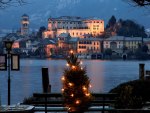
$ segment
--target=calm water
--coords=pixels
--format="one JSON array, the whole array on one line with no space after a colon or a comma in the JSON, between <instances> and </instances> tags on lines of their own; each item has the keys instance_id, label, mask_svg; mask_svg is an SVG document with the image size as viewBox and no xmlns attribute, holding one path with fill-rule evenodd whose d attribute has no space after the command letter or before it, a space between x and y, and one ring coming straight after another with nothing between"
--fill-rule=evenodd
<instances>
[{"instance_id":1,"label":"calm water","mask_svg":"<svg viewBox=\"0 0 150 113\"><path fill-rule=\"evenodd\" d=\"M60 92L61 88L61 80L60 80L63 73L63 70L66 66L66 61L64 60L35 60L23 59L25 60L21 60L21 67L20 71L11 71L11 104L15 104L22 101L25 97L31 96L33 92L42 92L41 68L44 67L48 67L49 69L49 77L50 83L52 86L52 92ZM150 61L111 61L91 60L83 60L83 66L86 66L87 70L87 73L91 80L92 88L91 87L92 92L96 92L98 93L103 92L107 92L112 88L123 82L129 81L131 80L138 79L138 75L139 71L138 72L139 67L139 63L145 63L145 67L146 69L150 69ZM7 71L1 71L0 74L0 87L1 103L3 104L7 104Z\"/></svg>"}]
</instances>

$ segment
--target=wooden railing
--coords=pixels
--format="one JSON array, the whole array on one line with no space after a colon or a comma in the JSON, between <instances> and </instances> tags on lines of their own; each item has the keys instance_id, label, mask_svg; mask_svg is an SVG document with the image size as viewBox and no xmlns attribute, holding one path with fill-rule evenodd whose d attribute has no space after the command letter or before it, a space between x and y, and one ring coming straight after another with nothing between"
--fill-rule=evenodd
<instances>
[{"instance_id":1,"label":"wooden railing","mask_svg":"<svg viewBox=\"0 0 150 113\"><path fill-rule=\"evenodd\" d=\"M34 93L33 96L35 98L30 104L35 106L35 111L46 111L44 112L50 111L54 111L58 112L67 111L67 109L68 108L64 107L64 103L62 94L58 93ZM92 94L92 95L94 99L91 101L91 105L88 110L89 111L102 111L102 113L104 113L104 111L113 111L114 109L114 105L116 101L117 94L111 93L99 94L96 93Z\"/></svg>"}]
</instances>

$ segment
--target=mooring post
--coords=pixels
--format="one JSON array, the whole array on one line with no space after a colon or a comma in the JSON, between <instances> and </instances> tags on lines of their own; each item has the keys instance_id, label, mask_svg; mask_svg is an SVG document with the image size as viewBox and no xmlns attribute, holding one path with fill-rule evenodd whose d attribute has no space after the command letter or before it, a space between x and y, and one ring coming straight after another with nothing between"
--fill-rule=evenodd
<instances>
[{"instance_id":1,"label":"mooring post","mask_svg":"<svg viewBox=\"0 0 150 113\"><path fill-rule=\"evenodd\" d=\"M43 89L43 93L50 93L51 91L51 85L49 83L49 79L48 68L44 67L42 69L42 79Z\"/></svg>"},{"instance_id":2,"label":"mooring post","mask_svg":"<svg viewBox=\"0 0 150 113\"><path fill-rule=\"evenodd\" d=\"M42 69L42 81L43 89L43 93L50 93L51 91L51 85L49 83L49 79L48 68L44 67ZM47 113L47 95L45 95L45 113Z\"/></svg>"},{"instance_id":3,"label":"mooring post","mask_svg":"<svg viewBox=\"0 0 150 113\"><path fill-rule=\"evenodd\" d=\"M139 64L139 78L140 80L144 80L145 70L144 66L145 68L145 64Z\"/></svg>"}]
</instances>

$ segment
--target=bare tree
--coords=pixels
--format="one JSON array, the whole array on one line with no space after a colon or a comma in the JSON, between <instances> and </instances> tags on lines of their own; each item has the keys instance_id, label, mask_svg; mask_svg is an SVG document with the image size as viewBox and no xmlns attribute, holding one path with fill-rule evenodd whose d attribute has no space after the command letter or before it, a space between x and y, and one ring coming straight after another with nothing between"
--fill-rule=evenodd
<instances>
[{"instance_id":1,"label":"bare tree","mask_svg":"<svg viewBox=\"0 0 150 113\"><path fill-rule=\"evenodd\" d=\"M0 0L0 9L3 9L9 6L23 5L25 4L25 0Z\"/></svg>"},{"instance_id":2,"label":"bare tree","mask_svg":"<svg viewBox=\"0 0 150 113\"><path fill-rule=\"evenodd\" d=\"M150 7L150 0L131 0L132 2L137 4L139 6L148 6L149 5Z\"/></svg>"}]
</instances>

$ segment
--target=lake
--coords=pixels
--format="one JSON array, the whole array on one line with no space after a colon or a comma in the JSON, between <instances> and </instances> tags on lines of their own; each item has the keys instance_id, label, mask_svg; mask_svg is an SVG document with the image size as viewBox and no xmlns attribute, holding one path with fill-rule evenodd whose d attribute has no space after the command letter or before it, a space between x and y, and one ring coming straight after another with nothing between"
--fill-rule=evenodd
<instances>
[{"instance_id":1,"label":"lake","mask_svg":"<svg viewBox=\"0 0 150 113\"><path fill-rule=\"evenodd\" d=\"M27 97L32 96L33 93L38 92L42 92L42 75L41 68L44 67L48 67L49 69L49 80L52 87L51 92L61 92L62 83L61 82L61 77L63 74L63 70L66 66L66 61L64 60L53 60L49 59L45 60L33 59L21 59L21 64L20 71L11 71L11 104L16 104L23 101L24 98ZM92 88L91 89L92 92L99 93L107 92L111 89L115 87L119 84L125 82L137 79L139 78L139 64L141 63L145 63L145 69L150 69L150 61L114 61L94 60L82 60L83 64L82 65L86 67L87 71L87 75L88 75L91 81ZM8 76L7 71L0 71L0 90L1 104L7 104L7 78Z\"/></svg>"}]
</instances>

